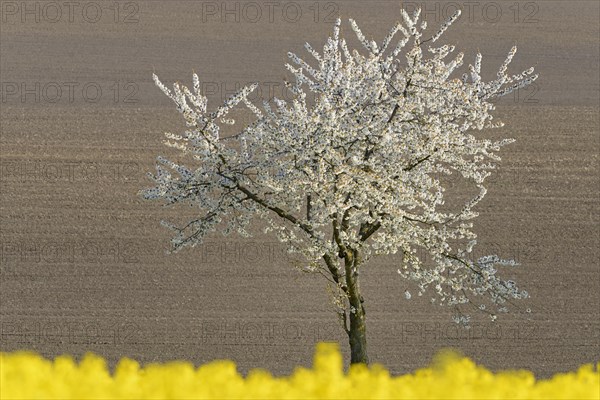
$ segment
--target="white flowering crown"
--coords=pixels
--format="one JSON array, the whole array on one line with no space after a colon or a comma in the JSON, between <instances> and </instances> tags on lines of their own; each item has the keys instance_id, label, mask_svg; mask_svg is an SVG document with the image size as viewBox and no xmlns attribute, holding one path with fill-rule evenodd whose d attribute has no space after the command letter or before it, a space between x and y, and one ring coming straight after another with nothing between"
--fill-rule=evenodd
<instances>
[{"instance_id":1,"label":"white flowering crown","mask_svg":"<svg viewBox=\"0 0 600 400\"><path fill-rule=\"evenodd\" d=\"M301 253L308 261L307 270L323 273L343 288L342 279L347 271L336 260L354 254L353 274L374 254L401 253L403 261L398 270L401 276L416 283L420 296L428 286L433 286L439 302L457 307L485 294L503 312L511 299L528 297L511 282L496 278L496 266L517 264L491 255L474 261L469 258L476 243L471 221L479 214L472 209L486 194L485 180L500 159L497 152L513 139L495 141L484 138L480 131L503 126L492 121L493 100L529 84L537 78L532 67L516 75L507 75L507 68L517 50L513 46L494 79L485 83L480 76L481 53L462 76L453 77L463 64L463 53L455 53L455 46L437 44L444 31L460 16L458 11L434 34L423 41L426 23L419 21L420 9L411 16L402 10L403 22L395 25L381 43L367 39L353 19L349 22L364 50L350 49L341 34L341 20L337 22L321 53L306 43L312 61L290 53L291 64L285 65L295 79L286 83L294 98L288 101L276 98L259 108L247 98L258 85L247 86L216 109L209 111L198 77L194 72L192 89L176 83L171 91L154 75L156 85L175 102L189 129L180 134L167 133L166 144L181 151L195 167L187 167L160 157L156 175L149 174L156 186L143 192L146 199L163 199L168 204L187 202L199 208L198 217L181 226L162 222L176 232L172 242L174 250L200 243L207 234L222 225L224 235L236 230L243 236L252 217L261 217L291 252ZM473 197L452 207L445 207L443 177L455 173L477 190ZM227 138L219 136L222 125L236 123L226 115L237 106L246 106L256 119ZM495 312L481 303L476 307L496 318ZM469 316L460 312L456 322L468 322Z\"/></svg>"}]
</instances>

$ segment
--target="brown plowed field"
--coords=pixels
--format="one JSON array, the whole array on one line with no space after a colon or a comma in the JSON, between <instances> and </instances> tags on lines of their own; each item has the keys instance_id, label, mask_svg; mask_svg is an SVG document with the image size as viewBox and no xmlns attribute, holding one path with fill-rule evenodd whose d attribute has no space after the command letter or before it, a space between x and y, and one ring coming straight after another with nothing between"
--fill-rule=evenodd
<instances>
[{"instance_id":1,"label":"brown plowed field","mask_svg":"<svg viewBox=\"0 0 600 400\"><path fill-rule=\"evenodd\" d=\"M280 93L287 51L301 52L304 41L320 46L332 29L331 13L355 18L368 35L381 40L400 15L398 1L283 2L270 6L262 2L140 1L118 3L98 1L82 2L72 10L48 6L46 1L1 2L0 67L2 94L0 126L1 190L0 351L30 349L51 356L92 351L107 357L111 364L124 355L144 362L186 359L198 364L216 358L235 359L242 371L261 366L278 374L289 373L295 365L310 365L315 341L339 340L347 351L347 343L330 307L323 278L296 272L275 238L259 235L251 239L213 235L204 246L167 256L170 233L158 224L161 219L191 214L189 209L168 209L141 200L136 192L150 184L145 177L158 154L170 154L162 144L162 132L183 130L183 122L172 103L151 82L153 68L166 84L177 80L190 83L192 69L205 81L213 107L237 85L258 80L263 98ZM457 331L447 309L402 296L408 285L397 275L394 256L376 261L363 274L371 358L400 374L428 364L432 355L442 347L455 347L492 369L528 368L542 378L600 360L599 181L599 1L540 1L526 2L478 2L447 32L446 42L456 43L469 63L479 48L483 54L483 68L492 77L513 43L520 47L511 68L515 73L534 64L541 76L534 86L498 103L497 116L507 124L499 134L518 140L504 149L502 166L480 208L481 216L476 222L481 251L516 258L523 266L511 273L533 298L523 306L533 309L531 316L518 312L501 317L495 325L484 321L469 331ZM453 8L451 3L425 2L430 27L439 24Z\"/></svg>"}]
</instances>

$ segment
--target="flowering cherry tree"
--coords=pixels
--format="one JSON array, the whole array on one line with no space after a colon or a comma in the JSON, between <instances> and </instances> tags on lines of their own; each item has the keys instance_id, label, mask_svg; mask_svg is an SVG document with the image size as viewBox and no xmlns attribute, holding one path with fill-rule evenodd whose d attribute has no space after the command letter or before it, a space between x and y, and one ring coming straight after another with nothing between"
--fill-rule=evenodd
<instances>
[{"instance_id":1,"label":"flowering cherry tree","mask_svg":"<svg viewBox=\"0 0 600 400\"><path fill-rule=\"evenodd\" d=\"M288 101L275 98L259 107L247 99L257 85L246 87L210 112L197 74L193 74L193 89L175 83L171 91L154 75L156 85L175 102L189 129L179 134L166 133L166 144L179 150L191 162L187 167L159 156L156 175L149 174L156 185L142 192L146 199L162 199L168 204L187 202L200 208L197 217L180 226L169 222L162 222L174 231L173 250L199 244L212 230L249 236L247 228L253 217L260 217L292 253L301 254L306 261L303 270L320 273L330 281L335 308L349 339L352 363L368 362L364 300L360 288L360 273L373 255L402 253L398 275L413 282L419 296L430 287L433 301L456 309L455 322L468 324L470 317L464 310L469 306L489 314L493 321L515 299L529 297L511 281L498 278L497 267L517 265L494 255L472 260L473 248L476 243L471 221L478 215L474 208L486 194L485 181L500 159L497 153L513 139L495 140L486 139L479 131L503 126L492 121L493 101L536 80L533 67L513 76L506 71L516 51L514 46L500 67L495 80L481 80L481 54L461 73L464 53L455 53L455 46L437 44L444 31L461 15L459 11L431 35L426 35L427 25L419 20L420 10L411 15L402 10L402 23L397 23L380 43L367 39L354 20L348 21L364 50L350 49L341 32L341 20L337 22L321 53L306 43L310 61L290 52L291 64L285 65L295 79L285 83L294 97ZM445 205L443 177L457 173L474 191L471 197L451 207ZM251 124L239 128L234 135L220 137L222 126L236 124L228 115L235 107L246 107L255 117Z\"/></svg>"}]
</instances>

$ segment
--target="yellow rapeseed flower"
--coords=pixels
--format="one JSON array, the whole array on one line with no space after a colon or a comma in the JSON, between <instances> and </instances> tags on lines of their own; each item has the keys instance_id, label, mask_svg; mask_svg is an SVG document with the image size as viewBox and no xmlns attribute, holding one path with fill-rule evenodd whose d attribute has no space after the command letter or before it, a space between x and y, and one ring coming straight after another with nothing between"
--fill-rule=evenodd
<instances>
[{"instance_id":1,"label":"yellow rapeseed flower","mask_svg":"<svg viewBox=\"0 0 600 400\"><path fill-rule=\"evenodd\" d=\"M257 399L511 399L600 399L600 363L583 365L575 372L557 374L552 379L536 381L531 371L506 371L495 374L464 357L449 351L440 352L429 367L401 376L392 376L382 365L352 365L346 374L343 368L343 360L336 343L321 343L317 346L313 369L298 367L291 376L274 378L270 372L260 369L253 370L244 379L232 361L215 361L196 368L189 362L172 362L164 364L149 364L142 368L136 361L124 358L120 361L111 376L104 359L89 352L78 365L70 356L61 356L51 361L31 352L0 353L0 399L217 399L232 398Z\"/></svg>"}]
</instances>

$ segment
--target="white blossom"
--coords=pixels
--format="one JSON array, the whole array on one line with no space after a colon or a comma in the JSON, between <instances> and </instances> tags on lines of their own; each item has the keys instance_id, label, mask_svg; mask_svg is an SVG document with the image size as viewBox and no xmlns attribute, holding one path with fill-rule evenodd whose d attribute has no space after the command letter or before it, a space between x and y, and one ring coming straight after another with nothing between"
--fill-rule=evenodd
<instances>
[{"instance_id":1,"label":"white blossom","mask_svg":"<svg viewBox=\"0 0 600 400\"><path fill-rule=\"evenodd\" d=\"M156 175L150 175L156 185L142 192L147 199L163 199L167 204L188 203L198 209L198 216L182 225L165 224L175 231L173 250L200 243L206 235L222 226L225 234L235 231L244 236L253 217L261 217L291 252L303 254L309 266L305 270L323 273L350 297L346 283L355 278L373 255L402 253L399 275L417 285L419 296L430 287L439 303L459 309L474 297L485 296L503 312L512 300L529 297L511 281L496 277L497 267L510 268L517 264L494 255L470 260L477 239L471 222L479 214L474 210L487 193L486 179L500 160L498 152L513 139L491 140L482 131L503 125L492 120L493 100L529 84L537 78L532 67L510 77L506 72L517 50L514 46L500 67L496 79L485 83L481 77L482 54L478 53L467 73L454 77L463 65L463 53L455 54L455 46L432 47L461 13L457 12L429 39L421 41L427 24L419 23L420 9L411 16L402 9L402 18L379 44L366 36L353 19L349 23L363 49L349 49L339 19L321 52L306 43L309 61L291 52L286 67L296 80L288 85L296 96L289 101L276 98L257 107L247 98L257 85L247 86L210 112L198 76L194 72L192 90L176 82L171 91L153 74L156 85L175 102L189 129L178 135L168 133L166 144L191 161L187 167L160 157ZM472 185L471 197L457 206L446 206L443 178L453 173ZM245 106L256 119L230 137L220 137L221 125L236 123L226 115L237 106ZM454 320L467 325L470 317L461 313ZM487 305L473 307L496 318ZM345 310L357 313L356 302ZM351 259L352 269L343 267Z\"/></svg>"}]
</instances>

